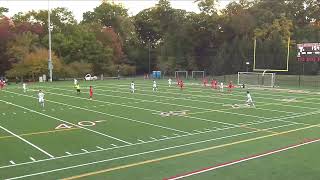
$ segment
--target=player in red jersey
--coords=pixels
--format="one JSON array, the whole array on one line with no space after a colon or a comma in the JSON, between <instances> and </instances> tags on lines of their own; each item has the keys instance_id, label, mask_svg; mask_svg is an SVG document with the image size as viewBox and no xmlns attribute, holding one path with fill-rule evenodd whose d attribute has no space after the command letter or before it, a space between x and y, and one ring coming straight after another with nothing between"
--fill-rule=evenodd
<instances>
[{"instance_id":1,"label":"player in red jersey","mask_svg":"<svg viewBox=\"0 0 320 180\"><path fill-rule=\"evenodd\" d=\"M217 81L216 80L212 80L211 83L211 88L213 89L217 89Z\"/></svg>"},{"instance_id":2,"label":"player in red jersey","mask_svg":"<svg viewBox=\"0 0 320 180\"><path fill-rule=\"evenodd\" d=\"M228 92L231 92L233 87L235 86L233 85L232 81L230 81L228 87Z\"/></svg>"},{"instance_id":3,"label":"player in red jersey","mask_svg":"<svg viewBox=\"0 0 320 180\"><path fill-rule=\"evenodd\" d=\"M0 89L2 90L4 86L4 81L2 80L0 80Z\"/></svg>"},{"instance_id":4,"label":"player in red jersey","mask_svg":"<svg viewBox=\"0 0 320 180\"><path fill-rule=\"evenodd\" d=\"M184 84L182 80L180 80L179 84L181 91L183 88Z\"/></svg>"},{"instance_id":5,"label":"player in red jersey","mask_svg":"<svg viewBox=\"0 0 320 180\"><path fill-rule=\"evenodd\" d=\"M208 80L209 79L205 78L203 80L203 86L206 87L208 82Z\"/></svg>"},{"instance_id":6,"label":"player in red jersey","mask_svg":"<svg viewBox=\"0 0 320 180\"><path fill-rule=\"evenodd\" d=\"M214 89L215 80L212 80L211 83L211 88Z\"/></svg>"},{"instance_id":7,"label":"player in red jersey","mask_svg":"<svg viewBox=\"0 0 320 180\"><path fill-rule=\"evenodd\" d=\"M89 96L90 100L93 98L93 89L91 85L89 91L90 98Z\"/></svg>"}]
</instances>

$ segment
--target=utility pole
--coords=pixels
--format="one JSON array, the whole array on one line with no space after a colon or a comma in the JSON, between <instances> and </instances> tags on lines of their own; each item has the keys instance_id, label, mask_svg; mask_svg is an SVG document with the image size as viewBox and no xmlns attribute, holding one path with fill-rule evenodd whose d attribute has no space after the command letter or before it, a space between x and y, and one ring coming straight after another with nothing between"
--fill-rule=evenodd
<instances>
[{"instance_id":1,"label":"utility pole","mask_svg":"<svg viewBox=\"0 0 320 180\"><path fill-rule=\"evenodd\" d=\"M150 72L151 68L150 57L150 38L149 40L148 46L149 54L148 52L149 56L149 76L151 72L151 70Z\"/></svg>"},{"instance_id":2,"label":"utility pole","mask_svg":"<svg viewBox=\"0 0 320 180\"><path fill-rule=\"evenodd\" d=\"M50 0L48 0L48 31L49 35L48 33L49 39L49 51L48 49L49 53L48 61L49 77L49 82L52 82L52 74L53 66L52 61L51 46L51 33L52 29L50 17Z\"/></svg>"}]
</instances>

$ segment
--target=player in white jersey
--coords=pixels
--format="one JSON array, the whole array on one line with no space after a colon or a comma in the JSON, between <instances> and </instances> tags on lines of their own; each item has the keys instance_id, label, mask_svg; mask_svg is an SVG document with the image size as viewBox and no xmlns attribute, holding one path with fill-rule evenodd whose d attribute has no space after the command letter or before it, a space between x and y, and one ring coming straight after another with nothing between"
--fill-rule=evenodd
<instances>
[{"instance_id":1,"label":"player in white jersey","mask_svg":"<svg viewBox=\"0 0 320 180\"><path fill-rule=\"evenodd\" d=\"M132 81L130 87L131 93L134 93L135 91L135 86L134 81Z\"/></svg>"},{"instance_id":2,"label":"player in white jersey","mask_svg":"<svg viewBox=\"0 0 320 180\"><path fill-rule=\"evenodd\" d=\"M156 81L154 79L153 82L153 92L157 91L158 88L157 87Z\"/></svg>"},{"instance_id":3,"label":"player in white jersey","mask_svg":"<svg viewBox=\"0 0 320 180\"><path fill-rule=\"evenodd\" d=\"M255 106L255 105L249 92L248 90L247 93L247 99L246 103L250 106L256 107Z\"/></svg>"},{"instance_id":4,"label":"player in white jersey","mask_svg":"<svg viewBox=\"0 0 320 180\"><path fill-rule=\"evenodd\" d=\"M24 93L26 93L27 90L26 83L24 83L22 84Z\"/></svg>"},{"instance_id":5,"label":"player in white jersey","mask_svg":"<svg viewBox=\"0 0 320 180\"><path fill-rule=\"evenodd\" d=\"M78 83L77 79L74 79L74 85L77 85Z\"/></svg>"},{"instance_id":6,"label":"player in white jersey","mask_svg":"<svg viewBox=\"0 0 320 180\"><path fill-rule=\"evenodd\" d=\"M170 77L168 80L169 87L171 87L172 83L172 79Z\"/></svg>"},{"instance_id":7,"label":"player in white jersey","mask_svg":"<svg viewBox=\"0 0 320 180\"><path fill-rule=\"evenodd\" d=\"M44 108L44 98L45 94L41 91L43 90L39 90L38 97L39 102L42 108Z\"/></svg>"},{"instance_id":8,"label":"player in white jersey","mask_svg":"<svg viewBox=\"0 0 320 180\"><path fill-rule=\"evenodd\" d=\"M223 92L224 88L224 85L222 81L220 84L220 92Z\"/></svg>"}]
</instances>

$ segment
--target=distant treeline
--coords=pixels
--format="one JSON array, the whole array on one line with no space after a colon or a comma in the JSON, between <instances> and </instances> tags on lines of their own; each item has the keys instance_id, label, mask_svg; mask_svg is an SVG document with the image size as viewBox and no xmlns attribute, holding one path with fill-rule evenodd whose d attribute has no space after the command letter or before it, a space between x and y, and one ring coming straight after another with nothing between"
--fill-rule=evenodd
<instances>
[{"instance_id":1,"label":"distant treeline","mask_svg":"<svg viewBox=\"0 0 320 180\"><path fill-rule=\"evenodd\" d=\"M124 76L129 75L142 74L149 71L149 59L151 70L160 70L167 74L171 74L177 70L204 70L211 75L231 74L241 71L246 71L247 67L246 62L250 61L249 70L252 70L253 52L253 40L257 38L257 59L258 65L274 68L282 68L287 54L287 41L290 36L290 74L317 74L320 69L319 62L310 62L305 64L303 70L296 58L296 44L303 42L320 42L320 0L242 0L228 4L224 9L217 11L217 0L195 0L201 12L197 13L172 8L168 0L160 0L155 6L141 11L136 16L129 16L127 9L120 5L106 2L97 7L91 12L84 12L82 22L76 21L71 11L64 8L56 8L51 10L52 32L52 43L54 74L55 78L64 77L81 77L88 72L96 75L115 76L119 73ZM48 73L48 10L32 11L25 13L18 13L10 18L4 16L10 9L0 7L0 76L32 78Z\"/></svg>"}]
</instances>

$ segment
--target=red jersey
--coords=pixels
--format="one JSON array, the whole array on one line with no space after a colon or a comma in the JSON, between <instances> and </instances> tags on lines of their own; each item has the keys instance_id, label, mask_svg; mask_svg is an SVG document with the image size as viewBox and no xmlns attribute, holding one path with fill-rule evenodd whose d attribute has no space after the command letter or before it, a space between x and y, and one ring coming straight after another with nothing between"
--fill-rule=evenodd
<instances>
[{"instance_id":1,"label":"red jersey","mask_svg":"<svg viewBox=\"0 0 320 180\"><path fill-rule=\"evenodd\" d=\"M217 81L216 80L212 80L211 84L213 89L214 87L216 90L217 86Z\"/></svg>"},{"instance_id":2,"label":"red jersey","mask_svg":"<svg viewBox=\"0 0 320 180\"><path fill-rule=\"evenodd\" d=\"M90 93L90 97L94 96L93 95L93 90L94 89L90 88L89 93Z\"/></svg>"},{"instance_id":3,"label":"red jersey","mask_svg":"<svg viewBox=\"0 0 320 180\"><path fill-rule=\"evenodd\" d=\"M181 79L180 84L180 88L182 89L184 85L183 81Z\"/></svg>"},{"instance_id":4,"label":"red jersey","mask_svg":"<svg viewBox=\"0 0 320 180\"><path fill-rule=\"evenodd\" d=\"M203 85L206 86L208 82L208 80L206 79L203 80Z\"/></svg>"}]
</instances>

